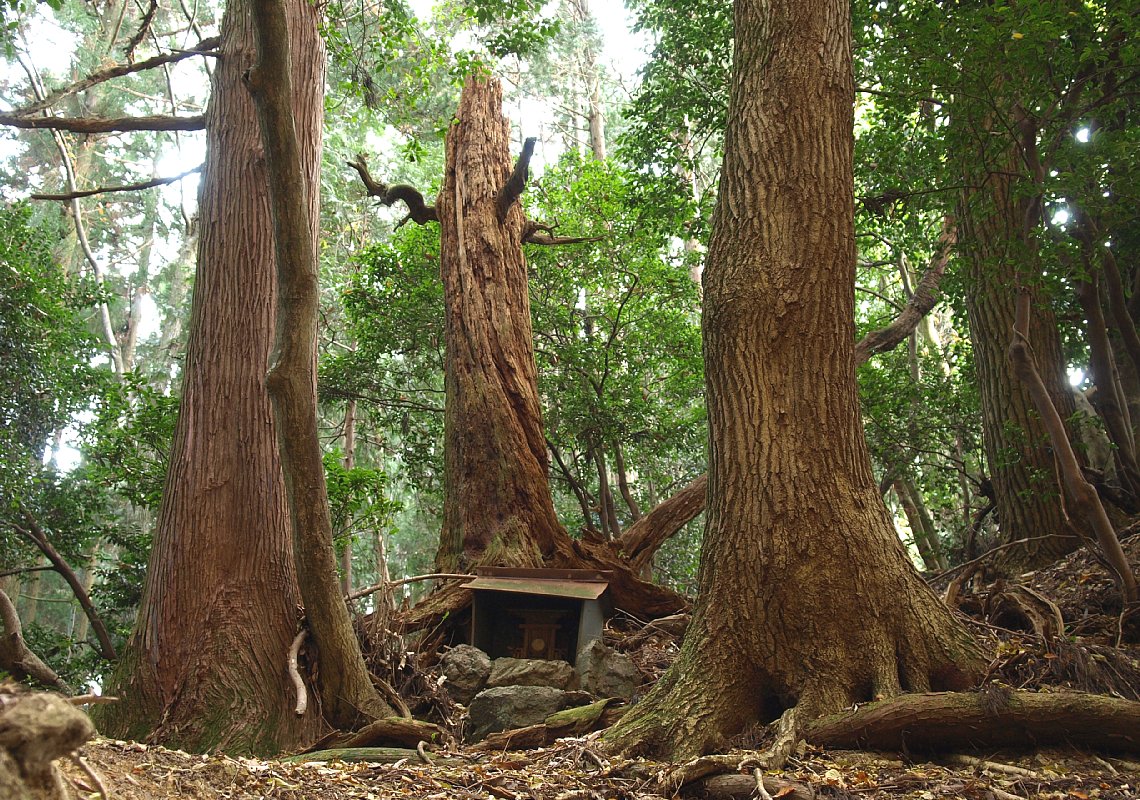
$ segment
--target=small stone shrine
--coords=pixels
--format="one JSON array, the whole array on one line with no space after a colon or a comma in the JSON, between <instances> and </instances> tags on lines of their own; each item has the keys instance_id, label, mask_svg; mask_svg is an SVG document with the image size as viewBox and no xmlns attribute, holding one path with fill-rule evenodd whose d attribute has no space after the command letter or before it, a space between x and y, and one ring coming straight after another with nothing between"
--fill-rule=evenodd
<instances>
[{"instance_id":1,"label":"small stone shrine","mask_svg":"<svg viewBox=\"0 0 1140 800\"><path fill-rule=\"evenodd\" d=\"M608 573L586 570L530 569L485 567L476 570L477 578L463 585L473 591L470 642L493 659L504 657L575 662L580 651L602 635L604 621L609 612Z\"/></svg>"}]
</instances>

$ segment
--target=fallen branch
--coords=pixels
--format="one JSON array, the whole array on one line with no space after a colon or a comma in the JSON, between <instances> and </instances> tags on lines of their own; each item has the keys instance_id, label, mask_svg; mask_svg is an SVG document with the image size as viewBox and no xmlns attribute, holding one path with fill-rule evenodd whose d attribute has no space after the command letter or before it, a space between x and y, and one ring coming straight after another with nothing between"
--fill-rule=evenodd
<instances>
[{"instance_id":1,"label":"fallen branch","mask_svg":"<svg viewBox=\"0 0 1140 800\"><path fill-rule=\"evenodd\" d=\"M99 773L81 756L77 753L71 754L71 759L86 775L95 784L95 789L102 800L109 800L110 796L103 780Z\"/></svg>"},{"instance_id":2,"label":"fallen branch","mask_svg":"<svg viewBox=\"0 0 1140 800\"><path fill-rule=\"evenodd\" d=\"M395 581L381 582L353 592L345 596L346 601L355 600L382 590L421 581L437 579L443 580L450 579L473 579L478 576L470 574L446 573L432 573L410 577Z\"/></svg>"},{"instance_id":3,"label":"fallen branch","mask_svg":"<svg viewBox=\"0 0 1140 800\"><path fill-rule=\"evenodd\" d=\"M720 774L699 779L685 786L682 791L684 795L694 795L713 798L731 798L735 800L748 800L756 796L764 798L765 794L770 798L779 798L783 800L814 800L817 796L813 788L805 783L774 777L761 775L758 779L755 772L748 774Z\"/></svg>"},{"instance_id":4,"label":"fallen branch","mask_svg":"<svg viewBox=\"0 0 1140 800\"><path fill-rule=\"evenodd\" d=\"M99 133L145 131L196 131L205 129L205 115L183 117L173 116L148 116L109 118L95 117L22 117L8 113L0 115L0 125L24 129L44 129L68 131L78 133Z\"/></svg>"},{"instance_id":5,"label":"fallen branch","mask_svg":"<svg viewBox=\"0 0 1140 800\"><path fill-rule=\"evenodd\" d=\"M104 187L59 194L31 194L30 199L36 200L59 201L67 201L101 194L144 190L177 182L193 174L201 172L203 165L199 165L191 169L173 176L161 178L154 178L149 180L131 184Z\"/></svg>"}]
</instances>

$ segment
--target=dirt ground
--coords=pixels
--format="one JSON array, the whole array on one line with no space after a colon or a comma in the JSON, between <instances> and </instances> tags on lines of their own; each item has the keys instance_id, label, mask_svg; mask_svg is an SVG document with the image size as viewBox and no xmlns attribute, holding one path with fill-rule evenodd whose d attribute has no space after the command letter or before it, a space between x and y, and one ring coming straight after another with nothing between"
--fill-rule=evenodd
<instances>
[{"instance_id":1,"label":"dirt ground","mask_svg":"<svg viewBox=\"0 0 1140 800\"><path fill-rule=\"evenodd\" d=\"M393 763L389 764L319 762L301 763L197 755L134 743L100 739L87 744L82 756L102 783L107 797L116 800L158 800L168 798L243 800L257 798L283 800L385 800L389 798L498 798L504 800L646 800L674 795L657 782L658 765L610 763L588 737L563 741L543 750L472 756L460 764ZM1135 800L1140 797L1140 763L1072 751L1043 751L1024 756L998 753L933 760L902 760L895 754L842 751L802 753L778 777L801 784L817 798L882 798L1007 800L1011 797L1056 800ZM85 800L101 796L97 782L75 764L64 762L65 771Z\"/></svg>"}]
</instances>

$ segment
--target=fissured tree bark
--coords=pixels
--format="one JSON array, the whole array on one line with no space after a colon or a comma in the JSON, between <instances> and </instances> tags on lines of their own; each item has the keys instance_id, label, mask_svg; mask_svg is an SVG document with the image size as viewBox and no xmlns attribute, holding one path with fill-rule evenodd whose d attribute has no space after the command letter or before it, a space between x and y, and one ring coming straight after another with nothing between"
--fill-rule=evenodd
<instances>
[{"instance_id":1,"label":"fissured tree bark","mask_svg":"<svg viewBox=\"0 0 1140 800\"><path fill-rule=\"evenodd\" d=\"M253 103L241 76L255 61L249 0L227 2L207 121L208 155L199 193L201 232L179 418L138 621L110 688L121 702L99 708L99 727L107 735L160 742L194 751L217 749L233 752L273 753L292 748L317 734L318 713L295 716L293 691L285 673L287 654L298 625L300 600L275 429L266 384L266 369L274 329L276 285L273 233L263 155ZM317 8L303 0L286 0L294 63L293 98L302 164L313 185L318 185L324 66ZM317 196L308 197L308 224L317 227Z\"/></svg>"},{"instance_id":2,"label":"fissured tree bark","mask_svg":"<svg viewBox=\"0 0 1140 800\"><path fill-rule=\"evenodd\" d=\"M1013 143L1005 141L1005 154L975 153L971 164L998 164L972 181L980 188L964 193L958 214L963 232L959 246L965 257L968 277L966 303L981 403L983 443L994 492L997 516L1003 540L1029 540L1003 550L997 561L1004 570L1019 572L1047 565L1081 545L1081 539L1066 516L1050 439L1025 385L1018 379L1006 356L1015 317L1017 286L1028 291L1033 309L1028 341L1053 405L1066 421L1073 415L1074 401L1069 391L1055 318L1045 295L1036 284L1037 251L1031 229L1041 215L1032 208L1040 199L1024 167L1024 158ZM989 143L996 137L987 132L976 137ZM984 121L978 124L984 131L991 126Z\"/></svg>"},{"instance_id":3,"label":"fissured tree bark","mask_svg":"<svg viewBox=\"0 0 1140 800\"><path fill-rule=\"evenodd\" d=\"M612 750L677 759L709 752L751 723L768 721L784 713L795 729L808 719L880 696L970 685L983 666L974 640L922 581L903 551L873 479L861 425L854 371L853 88L849 4L843 0L737 0L735 4L735 56L722 177L704 278L704 339L710 438L709 500L696 608L678 659L652 691L605 736Z\"/></svg>"},{"instance_id":4,"label":"fissured tree bark","mask_svg":"<svg viewBox=\"0 0 1140 800\"><path fill-rule=\"evenodd\" d=\"M549 484L549 463L538 394L526 266L522 250L526 217L518 202L503 210L499 199L512 173L508 123L502 115L502 91L499 82L469 79L463 90L456 121L447 133L445 178L436 204L441 233L441 273L445 298L446 376L444 521L436 564L440 572L452 572L484 563L511 566L539 566L556 550L556 539L567 538L554 511Z\"/></svg>"}]
</instances>

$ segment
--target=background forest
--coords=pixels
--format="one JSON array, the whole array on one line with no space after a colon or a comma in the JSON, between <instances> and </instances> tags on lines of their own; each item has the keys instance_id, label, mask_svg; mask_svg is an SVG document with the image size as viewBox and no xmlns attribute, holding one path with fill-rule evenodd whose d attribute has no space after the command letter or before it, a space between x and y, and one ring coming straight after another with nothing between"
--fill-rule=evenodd
<instances>
[{"instance_id":1,"label":"background forest","mask_svg":"<svg viewBox=\"0 0 1140 800\"><path fill-rule=\"evenodd\" d=\"M628 17L578 1L335 2L322 7L321 42L292 55L311 64L311 112L319 127L319 429L342 593L435 571L444 514L444 305L438 229L408 222L404 205L379 206L350 164L363 154L370 174L436 196L444 174L444 142L465 76L487 70L502 78L514 154L536 136L530 183L521 200L528 218L577 243L526 249L536 364L555 511L575 538L609 543L652 525L660 538L640 563L654 581L691 596L697 590L707 437L701 345L702 271L721 165L732 39L730 4L627 0ZM856 354L863 423L880 491L917 567L936 574L997 549L987 567L1013 573L1044 567L1094 535L1065 499L1054 442L1007 358L1019 287L1034 298L1027 333L1039 372L1080 464L1118 530L1140 512L1140 336L1137 95L1140 38L1127 4L1082 2L960 3L855 3ZM151 545L178 479L170 466L180 402L199 389L191 370L208 359L239 371L251 335L235 327L197 354L192 332L219 324L190 301L203 286L195 260L207 251L226 265L250 260L235 239L205 243L222 198L197 204L199 180L239 166L205 159L206 132L226 142L228 117L205 117L211 86L226 82L221 15L245 4L9 0L3 11L0 134L0 603L19 619L27 645L71 688L107 682L137 621ZM239 425L191 471L207 490L228 453L256 449L256 436ZM273 309L238 300L235 313L255 328ZM272 492L254 478L236 491L254 507ZM402 585L396 600L412 602L430 583ZM356 602L359 613L375 610L371 595Z\"/></svg>"}]
</instances>

